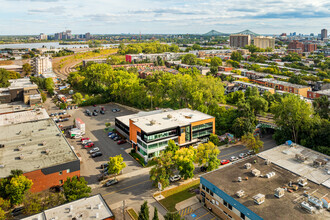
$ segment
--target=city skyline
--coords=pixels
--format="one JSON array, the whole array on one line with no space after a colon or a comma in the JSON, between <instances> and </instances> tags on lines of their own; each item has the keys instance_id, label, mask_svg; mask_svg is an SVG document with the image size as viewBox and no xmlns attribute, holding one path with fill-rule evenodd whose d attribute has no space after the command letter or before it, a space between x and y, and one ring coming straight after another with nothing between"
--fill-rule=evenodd
<instances>
[{"instance_id":1,"label":"city skyline","mask_svg":"<svg viewBox=\"0 0 330 220\"><path fill-rule=\"evenodd\" d=\"M320 30L329 26L330 9L330 2L322 0L315 2L309 0L302 2L294 0L266 0L256 3L250 0L243 1L218 1L210 0L202 1L198 0L186 1L169 0L163 1L140 0L136 1L123 0L119 2L115 1L96 0L92 2L88 1L46 0L1 0L2 9L0 15L0 35L33 35L41 33L52 34L69 28L74 33L113 34L128 33L157 34L203 34L213 29L225 33L234 33L247 29L260 34L277 34L295 32L305 34L319 34Z\"/></svg>"}]
</instances>

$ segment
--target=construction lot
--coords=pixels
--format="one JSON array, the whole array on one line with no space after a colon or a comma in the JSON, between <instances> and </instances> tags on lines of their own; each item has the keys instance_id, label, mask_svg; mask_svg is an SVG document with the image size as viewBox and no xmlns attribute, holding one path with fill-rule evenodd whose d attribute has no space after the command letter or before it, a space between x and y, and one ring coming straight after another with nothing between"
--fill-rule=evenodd
<instances>
[{"instance_id":1,"label":"construction lot","mask_svg":"<svg viewBox=\"0 0 330 220\"><path fill-rule=\"evenodd\" d=\"M128 143L120 145L115 141L109 138L105 130L105 123L110 122L113 129L115 122L115 117L136 113L135 109L129 109L123 106L112 103L108 103L108 104L84 107L72 110L67 110L67 113L71 115L69 121L57 123L64 127L72 125L75 118L80 118L85 123L86 129L86 134L82 137L89 137L94 142L95 146L99 148L103 155L99 157L93 158L91 156L88 152L91 148L84 148L79 139L70 139L68 135L67 135L69 143L73 146L76 152L81 159L81 176L85 177L89 184L92 185L98 184L97 178L101 175L101 169L99 169L101 164L108 162L110 156L122 155L126 164L126 168L123 169L123 173L129 173L141 169L141 166L126 152L129 152L131 147ZM92 113L96 108L99 112L102 105L106 110L104 115L98 113L98 116L88 116L84 113L88 108ZM53 103L49 103L46 107L48 114L62 112ZM120 112L112 112L113 108L120 109Z\"/></svg>"}]
</instances>

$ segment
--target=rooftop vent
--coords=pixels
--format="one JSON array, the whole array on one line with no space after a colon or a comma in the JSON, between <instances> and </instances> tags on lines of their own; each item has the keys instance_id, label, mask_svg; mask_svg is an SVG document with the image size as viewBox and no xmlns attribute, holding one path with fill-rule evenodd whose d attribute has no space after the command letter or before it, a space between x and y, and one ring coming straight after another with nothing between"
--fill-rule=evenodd
<instances>
[{"instance_id":1,"label":"rooftop vent","mask_svg":"<svg viewBox=\"0 0 330 220\"><path fill-rule=\"evenodd\" d=\"M6 166L4 164L0 164L0 168L4 168Z\"/></svg>"},{"instance_id":2,"label":"rooftop vent","mask_svg":"<svg viewBox=\"0 0 330 220\"><path fill-rule=\"evenodd\" d=\"M4 148L6 146L4 144L0 144L0 148Z\"/></svg>"},{"instance_id":3,"label":"rooftop vent","mask_svg":"<svg viewBox=\"0 0 330 220\"><path fill-rule=\"evenodd\" d=\"M285 189L280 187L276 189L275 190L274 196L275 196L279 198L282 198L280 197L284 196Z\"/></svg>"},{"instance_id":4,"label":"rooftop vent","mask_svg":"<svg viewBox=\"0 0 330 220\"><path fill-rule=\"evenodd\" d=\"M97 204L97 209L101 209L102 203L98 203L100 204Z\"/></svg>"},{"instance_id":5,"label":"rooftop vent","mask_svg":"<svg viewBox=\"0 0 330 220\"><path fill-rule=\"evenodd\" d=\"M255 177L259 177L261 172L258 170L256 169L252 169L254 170L251 170L252 175L257 176Z\"/></svg>"},{"instance_id":6,"label":"rooftop vent","mask_svg":"<svg viewBox=\"0 0 330 220\"><path fill-rule=\"evenodd\" d=\"M190 119L194 116L191 114L189 115L188 115L183 116L187 119Z\"/></svg>"},{"instance_id":7,"label":"rooftop vent","mask_svg":"<svg viewBox=\"0 0 330 220\"><path fill-rule=\"evenodd\" d=\"M270 160L268 159L265 160L265 165L269 165L270 164Z\"/></svg>"},{"instance_id":8,"label":"rooftop vent","mask_svg":"<svg viewBox=\"0 0 330 220\"><path fill-rule=\"evenodd\" d=\"M22 160L24 159L24 155L22 154L20 154L19 159Z\"/></svg>"},{"instance_id":9,"label":"rooftop vent","mask_svg":"<svg viewBox=\"0 0 330 220\"><path fill-rule=\"evenodd\" d=\"M315 167L319 167L324 165L327 164L327 161L323 159L315 159L313 162L313 166Z\"/></svg>"},{"instance_id":10,"label":"rooftop vent","mask_svg":"<svg viewBox=\"0 0 330 220\"><path fill-rule=\"evenodd\" d=\"M302 186L302 187L306 186L308 182L307 183L307 178L299 178L298 181L298 185Z\"/></svg>"},{"instance_id":11,"label":"rooftop vent","mask_svg":"<svg viewBox=\"0 0 330 220\"><path fill-rule=\"evenodd\" d=\"M269 172L271 173L267 173L265 176L266 178L270 178L274 176L275 176L275 172Z\"/></svg>"},{"instance_id":12,"label":"rooftop vent","mask_svg":"<svg viewBox=\"0 0 330 220\"><path fill-rule=\"evenodd\" d=\"M236 192L236 196L240 198L244 196L245 192L242 190L240 190Z\"/></svg>"},{"instance_id":13,"label":"rooftop vent","mask_svg":"<svg viewBox=\"0 0 330 220\"><path fill-rule=\"evenodd\" d=\"M252 165L250 164L252 163L247 163L243 166L247 169L250 169Z\"/></svg>"},{"instance_id":14,"label":"rooftop vent","mask_svg":"<svg viewBox=\"0 0 330 220\"><path fill-rule=\"evenodd\" d=\"M295 157L298 161L303 162L307 160L309 158L307 157L302 154L295 154Z\"/></svg>"},{"instance_id":15,"label":"rooftop vent","mask_svg":"<svg viewBox=\"0 0 330 220\"><path fill-rule=\"evenodd\" d=\"M242 178L240 177L238 177L238 182L241 182L242 180Z\"/></svg>"},{"instance_id":16,"label":"rooftop vent","mask_svg":"<svg viewBox=\"0 0 330 220\"><path fill-rule=\"evenodd\" d=\"M260 194L258 194L254 196L253 197L254 202L259 205L265 202L265 195L258 193Z\"/></svg>"},{"instance_id":17,"label":"rooftop vent","mask_svg":"<svg viewBox=\"0 0 330 220\"><path fill-rule=\"evenodd\" d=\"M155 125L156 123L156 121L155 120L151 120L150 123L151 125Z\"/></svg>"},{"instance_id":18,"label":"rooftop vent","mask_svg":"<svg viewBox=\"0 0 330 220\"><path fill-rule=\"evenodd\" d=\"M23 147L22 146L18 146L17 149L17 151L22 151L23 149Z\"/></svg>"},{"instance_id":19,"label":"rooftop vent","mask_svg":"<svg viewBox=\"0 0 330 220\"><path fill-rule=\"evenodd\" d=\"M96 219L100 218L99 217L99 213L96 213L95 216Z\"/></svg>"},{"instance_id":20,"label":"rooftop vent","mask_svg":"<svg viewBox=\"0 0 330 220\"><path fill-rule=\"evenodd\" d=\"M168 119L172 119L170 118L174 117L170 114L168 114L167 117Z\"/></svg>"}]
</instances>

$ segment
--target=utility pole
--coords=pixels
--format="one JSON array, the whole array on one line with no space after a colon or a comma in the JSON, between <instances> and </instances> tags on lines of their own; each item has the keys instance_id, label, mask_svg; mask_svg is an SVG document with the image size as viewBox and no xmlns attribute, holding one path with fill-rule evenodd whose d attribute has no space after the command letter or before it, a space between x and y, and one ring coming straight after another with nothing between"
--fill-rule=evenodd
<instances>
[{"instance_id":1,"label":"utility pole","mask_svg":"<svg viewBox=\"0 0 330 220\"><path fill-rule=\"evenodd\" d=\"M125 215L125 200L123 200L123 211L122 209L123 213L123 219L126 220Z\"/></svg>"}]
</instances>

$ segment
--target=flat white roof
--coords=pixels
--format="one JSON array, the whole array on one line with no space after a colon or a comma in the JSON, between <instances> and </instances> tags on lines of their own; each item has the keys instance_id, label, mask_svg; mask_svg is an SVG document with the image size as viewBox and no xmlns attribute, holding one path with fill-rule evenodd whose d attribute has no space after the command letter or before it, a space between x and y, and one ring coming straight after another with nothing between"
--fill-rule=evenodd
<instances>
[{"instance_id":1,"label":"flat white roof","mask_svg":"<svg viewBox=\"0 0 330 220\"><path fill-rule=\"evenodd\" d=\"M1 114L0 117L0 126L7 125L15 124L20 123L31 121L35 121L37 120L49 118L49 116L45 109L41 108L43 109L35 110L22 111L6 114Z\"/></svg>"},{"instance_id":2,"label":"flat white roof","mask_svg":"<svg viewBox=\"0 0 330 220\"><path fill-rule=\"evenodd\" d=\"M328 156L312 150L308 148L295 144L293 148L285 144L281 145L266 151L264 151L258 154L261 158L270 160L271 162L292 172L300 176L305 177L309 180L317 184L321 184L329 188L330 188L330 176L327 171L330 171L330 157ZM313 161L316 159L323 159L329 162L322 167L313 167ZM305 162L299 162L295 157L296 154L301 154L308 158Z\"/></svg>"},{"instance_id":3,"label":"flat white roof","mask_svg":"<svg viewBox=\"0 0 330 220\"><path fill-rule=\"evenodd\" d=\"M52 208L46 210L41 213L22 219L26 220L43 220L56 219L61 220L84 219L106 219L114 216L112 212L109 207L100 194L99 194L86 198L84 198L68 203Z\"/></svg>"},{"instance_id":4,"label":"flat white roof","mask_svg":"<svg viewBox=\"0 0 330 220\"><path fill-rule=\"evenodd\" d=\"M131 119L137 127L141 128L144 132L149 133L161 130L188 125L192 123L208 119L214 118L214 117L198 111L189 109L187 108L182 109L169 111L156 114L148 115Z\"/></svg>"}]
</instances>

